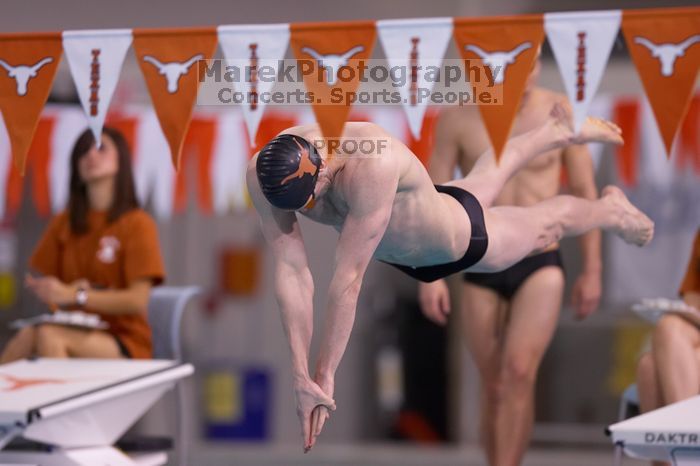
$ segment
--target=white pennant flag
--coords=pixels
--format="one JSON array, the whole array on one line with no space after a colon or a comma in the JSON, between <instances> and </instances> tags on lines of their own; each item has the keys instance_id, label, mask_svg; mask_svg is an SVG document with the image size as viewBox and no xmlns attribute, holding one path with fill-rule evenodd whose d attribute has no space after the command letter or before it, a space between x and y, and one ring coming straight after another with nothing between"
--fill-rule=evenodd
<instances>
[{"instance_id":1,"label":"white pennant flag","mask_svg":"<svg viewBox=\"0 0 700 466\"><path fill-rule=\"evenodd\" d=\"M246 190L245 181L249 150L245 143L245 131L240 112L235 109L231 109L219 114L216 139L214 143L213 156L210 169L210 174L212 182L212 196L214 211L219 215L225 215L234 210L244 210L246 206Z\"/></svg>"},{"instance_id":2,"label":"white pennant flag","mask_svg":"<svg viewBox=\"0 0 700 466\"><path fill-rule=\"evenodd\" d=\"M674 163L666 157L660 155L665 153L664 143L657 126L653 111L649 102L645 95L640 97L641 109L638 125L640 125L640 155L640 184L659 190L659 192L669 192L670 188L674 186L674 178L675 174Z\"/></svg>"},{"instance_id":3,"label":"white pennant flag","mask_svg":"<svg viewBox=\"0 0 700 466\"><path fill-rule=\"evenodd\" d=\"M428 100L424 95L421 99L418 93L422 90L431 93L435 82L426 80L426 67L439 67L442 61L452 35L453 25L452 18L432 18L428 19L388 20L377 21L377 30L390 68L404 70L405 84L399 88L404 110L407 117L410 129L415 139L420 139L421 130ZM415 69L423 71L413 73L414 67L421 67Z\"/></svg>"},{"instance_id":4,"label":"white pennant flag","mask_svg":"<svg viewBox=\"0 0 700 466\"><path fill-rule=\"evenodd\" d=\"M3 118L0 112L0 220L4 218L7 199L6 197L7 189L8 172L12 169L12 161L10 141Z\"/></svg>"},{"instance_id":5,"label":"white pennant flag","mask_svg":"<svg viewBox=\"0 0 700 466\"><path fill-rule=\"evenodd\" d=\"M66 208L69 195L71 165L70 161L73 148L78 138L85 128L85 120L82 112L79 108L70 106L65 108L61 107L53 112L55 120L55 126L51 136L51 154L49 170L49 183L52 212L59 213Z\"/></svg>"},{"instance_id":6,"label":"white pennant flag","mask_svg":"<svg viewBox=\"0 0 700 466\"><path fill-rule=\"evenodd\" d=\"M558 13L545 13L544 18L544 27L562 76L567 94L573 109L575 127L577 131L585 120L589 106L598 88L620 27L621 10L610 11L593 11Z\"/></svg>"},{"instance_id":7,"label":"white pennant flag","mask_svg":"<svg viewBox=\"0 0 700 466\"><path fill-rule=\"evenodd\" d=\"M82 106L88 120L88 124L98 144L100 144L102 129L109 105L118 81L125 56L132 42L132 33L130 29L63 31L63 46Z\"/></svg>"},{"instance_id":8,"label":"white pennant flag","mask_svg":"<svg viewBox=\"0 0 700 466\"><path fill-rule=\"evenodd\" d=\"M248 131L251 146L255 147L255 138L267 101L265 95L269 94L274 86L280 63L284 58L289 43L290 33L289 24L272 24L268 25L234 25L218 27L218 40L228 64L235 66L242 71L240 77L233 82L236 92L246 97L246 102L241 106ZM264 67L266 71L263 75L259 76L257 71Z\"/></svg>"},{"instance_id":9,"label":"white pennant flag","mask_svg":"<svg viewBox=\"0 0 700 466\"><path fill-rule=\"evenodd\" d=\"M166 220L172 217L176 172L171 160L171 152L167 141L163 133L160 129L160 123L154 110L151 108L139 113L140 117L136 137L138 143L134 149L135 162L133 168L137 195L143 205L149 199L157 218Z\"/></svg>"}]
</instances>

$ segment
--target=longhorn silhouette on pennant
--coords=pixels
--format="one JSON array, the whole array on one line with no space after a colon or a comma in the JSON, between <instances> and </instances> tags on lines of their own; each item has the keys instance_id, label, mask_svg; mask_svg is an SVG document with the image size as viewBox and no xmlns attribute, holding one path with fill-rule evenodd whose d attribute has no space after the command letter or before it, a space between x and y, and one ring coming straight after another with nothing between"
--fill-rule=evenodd
<instances>
[{"instance_id":1,"label":"longhorn silhouette on pennant","mask_svg":"<svg viewBox=\"0 0 700 466\"><path fill-rule=\"evenodd\" d=\"M329 85L333 85L338 81L337 73L340 68L347 65L349 59L356 54L364 50L364 47L359 45L352 48L343 54L339 55L333 54L322 55L310 47L304 47L300 50L316 59L320 67L324 68L326 72L327 84Z\"/></svg>"},{"instance_id":2,"label":"longhorn silhouette on pennant","mask_svg":"<svg viewBox=\"0 0 700 466\"><path fill-rule=\"evenodd\" d=\"M144 56L143 60L156 66L159 71L159 74L165 76L167 83L167 89L170 94L174 93L178 91L178 85L180 77L188 73L189 69L194 63L203 58L203 54L196 54L188 60L184 62L173 62L163 63L154 57L149 55Z\"/></svg>"},{"instance_id":3,"label":"longhorn silhouette on pennant","mask_svg":"<svg viewBox=\"0 0 700 466\"><path fill-rule=\"evenodd\" d=\"M638 36L634 37L634 42L647 48L651 53L652 57L659 59L661 66L661 75L665 77L671 76L674 70L674 66L677 58L684 56L686 50L695 43L700 42L700 34L696 34L677 44L669 43L656 44L644 37Z\"/></svg>"},{"instance_id":4,"label":"longhorn silhouette on pennant","mask_svg":"<svg viewBox=\"0 0 700 466\"><path fill-rule=\"evenodd\" d=\"M0 58L0 65L7 70L8 76L15 79L17 87L17 93L19 96L23 96L27 94L27 86L30 79L37 76L38 71L45 65L52 62L54 58L46 57L39 60L35 65L24 65L12 66Z\"/></svg>"},{"instance_id":5,"label":"longhorn silhouette on pennant","mask_svg":"<svg viewBox=\"0 0 700 466\"><path fill-rule=\"evenodd\" d=\"M503 83L507 66L514 63L519 54L533 46L530 41L521 44L509 51L505 51L487 52L476 45L466 45L464 49L476 53L490 69L494 79L494 83L497 84Z\"/></svg>"}]
</instances>

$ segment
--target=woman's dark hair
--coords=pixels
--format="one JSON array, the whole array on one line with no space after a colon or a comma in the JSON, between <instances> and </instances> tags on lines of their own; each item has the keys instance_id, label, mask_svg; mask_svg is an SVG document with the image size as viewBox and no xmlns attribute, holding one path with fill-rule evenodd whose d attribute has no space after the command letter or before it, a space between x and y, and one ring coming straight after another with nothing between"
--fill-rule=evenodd
<instances>
[{"instance_id":1,"label":"woman's dark hair","mask_svg":"<svg viewBox=\"0 0 700 466\"><path fill-rule=\"evenodd\" d=\"M111 139L115 146L118 156L118 170L115 177L113 202L107 213L108 222L112 222L128 211L140 207L136 194L132 171L131 154L126 140L119 130L109 127L103 127L103 133ZM92 147L95 143L95 139L91 130L87 128L78 138L72 150L71 159L70 191L68 205L68 212L71 230L75 234L83 234L88 230L87 215L90 207L86 183L81 179L79 171L79 161Z\"/></svg>"}]
</instances>

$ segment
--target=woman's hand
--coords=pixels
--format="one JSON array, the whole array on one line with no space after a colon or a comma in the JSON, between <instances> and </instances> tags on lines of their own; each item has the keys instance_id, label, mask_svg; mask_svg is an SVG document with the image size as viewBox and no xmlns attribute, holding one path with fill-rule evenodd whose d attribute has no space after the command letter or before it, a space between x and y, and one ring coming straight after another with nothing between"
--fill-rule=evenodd
<instances>
[{"instance_id":1,"label":"woman's hand","mask_svg":"<svg viewBox=\"0 0 700 466\"><path fill-rule=\"evenodd\" d=\"M50 307L53 306L63 307L68 306L74 303L78 286L65 284L53 276L45 277L37 277L27 274L25 277L25 286L29 289L43 302Z\"/></svg>"}]
</instances>

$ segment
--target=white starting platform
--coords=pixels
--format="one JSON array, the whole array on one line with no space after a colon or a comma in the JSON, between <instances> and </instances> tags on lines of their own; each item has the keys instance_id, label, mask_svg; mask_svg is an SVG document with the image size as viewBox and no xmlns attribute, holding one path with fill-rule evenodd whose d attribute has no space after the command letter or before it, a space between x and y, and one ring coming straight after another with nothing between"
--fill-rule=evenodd
<instances>
[{"instance_id":1,"label":"white starting platform","mask_svg":"<svg viewBox=\"0 0 700 466\"><path fill-rule=\"evenodd\" d=\"M0 465L83 466L153 466L165 464L168 456L164 453L130 457L112 446L136 420L140 418L166 391L174 387L177 381L194 373L192 365L166 360L47 359L21 360L0 366ZM36 442L44 447L29 450L3 449L17 437Z\"/></svg>"},{"instance_id":2,"label":"white starting platform","mask_svg":"<svg viewBox=\"0 0 700 466\"><path fill-rule=\"evenodd\" d=\"M700 395L626 420L609 426L608 431L616 448L616 463L619 464L622 452L634 458L664 461L668 461L677 466L700 465Z\"/></svg>"}]
</instances>

